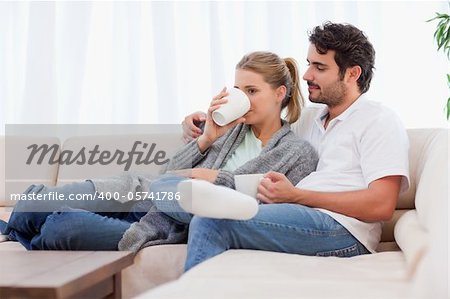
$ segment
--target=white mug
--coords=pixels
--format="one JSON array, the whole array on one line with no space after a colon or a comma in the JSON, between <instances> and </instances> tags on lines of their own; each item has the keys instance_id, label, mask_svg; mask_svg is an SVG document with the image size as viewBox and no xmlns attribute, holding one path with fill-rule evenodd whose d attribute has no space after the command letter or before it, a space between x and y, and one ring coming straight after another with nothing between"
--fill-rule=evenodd
<instances>
[{"instance_id":1,"label":"white mug","mask_svg":"<svg viewBox=\"0 0 450 299\"><path fill-rule=\"evenodd\" d=\"M256 198L257 193L257 189L260 183L263 178L264 174L245 174L241 175L234 175L236 190L247 195L252 196L250 197Z\"/></svg>"},{"instance_id":2,"label":"white mug","mask_svg":"<svg viewBox=\"0 0 450 299\"><path fill-rule=\"evenodd\" d=\"M245 93L239 89L234 87L226 91L230 94L226 97L228 100L228 102L224 104L219 108L212 113L212 118L216 124L220 126L224 126L241 117L247 113L250 108L250 101Z\"/></svg>"}]
</instances>

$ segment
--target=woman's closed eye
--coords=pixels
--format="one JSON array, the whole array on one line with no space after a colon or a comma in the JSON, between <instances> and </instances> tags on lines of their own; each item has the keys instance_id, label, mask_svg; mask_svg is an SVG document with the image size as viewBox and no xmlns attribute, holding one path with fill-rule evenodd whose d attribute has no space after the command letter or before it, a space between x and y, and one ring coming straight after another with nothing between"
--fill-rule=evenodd
<instances>
[{"instance_id":1,"label":"woman's closed eye","mask_svg":"<svg viewBox=\"0 0 450 299\"><path fill-rule=\"evenodd\" d=\"M257 90L253 88L248 88L250 89L247 89L248 94L252 95L256 93L257 91Z\"/></svg>"}]
</instances>

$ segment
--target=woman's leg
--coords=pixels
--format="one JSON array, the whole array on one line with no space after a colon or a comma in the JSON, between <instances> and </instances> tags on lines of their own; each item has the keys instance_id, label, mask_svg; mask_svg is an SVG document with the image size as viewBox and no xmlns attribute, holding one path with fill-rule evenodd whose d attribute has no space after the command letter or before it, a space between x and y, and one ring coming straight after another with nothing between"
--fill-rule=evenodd
<instances>
[{"instance_id":1,"label":"woman's leg","mask_svg":"<svg viewBox=\"0 0 450 299\"><path fill-rule=\"evenodd\" d=\"M92 182L86 181L55 187L50 187L42 185L31 185L24 193L25 197L30 199L18 201L15 206L7 225L2 232L4 234L9 234L10 239L17 240L21 242L24 246L29 247L29 242L40 230L47 217L54 211L66 206L95 212L100 210L99 214L107 215L113 217L123 217L129 213L115 212L124 208L117 206L123 204L112 201L103 201L95 198L95 188ZM32 200L42 198L50 195L56 195L66 200ZM75 195L82 195L86 198L91 198L95 200L68 200Z\"/></svg>"},{"instance_id":2,"label":"woman's leg","mask_svg":"<svg viewBox=\"0 0 450 299\"><path fill-rule=\"evenodd\" d=\"M117 250L117 246L125 231L130 227L131 223L124 220L109 217L82 210L65 207L49 215L46 219L39 232L31 239L29 247L26 249L33 250Z\"/></svg>"},{"instance_id":3,"label":"woman's leg","mask_svg":"<svg viewBox=\"0 0 450 299\"><path fill-rule=\"evenodd\" d=\"M190 223L188 245L188 254L185 266L186 271L198 264L229 249L255 249L306 255L341 256L352 256L369 253L365 247L361 244L341 225L328 215L317 210L300 205L290 204L268 204L260 206L258 214L250 220L245 221L204 218L195 216Z\"/></svg>"},{"instance_id":4,"label":"woman's leg","mask_svg":"<svg viewBox=\"0 0 450 299\"><path fill-rule=\"evenodd\" d=\"M178 202L179 194L177 189L178 183L188 178L179 176L172 175L164 175L153 181L150 187L150 192L153 197L152 203L156 206L159 211L163 212L167 215L173 219L182 223L188 223L192 220L193 215L187 212L182 209Z\"/></svg>"}]
</instances>

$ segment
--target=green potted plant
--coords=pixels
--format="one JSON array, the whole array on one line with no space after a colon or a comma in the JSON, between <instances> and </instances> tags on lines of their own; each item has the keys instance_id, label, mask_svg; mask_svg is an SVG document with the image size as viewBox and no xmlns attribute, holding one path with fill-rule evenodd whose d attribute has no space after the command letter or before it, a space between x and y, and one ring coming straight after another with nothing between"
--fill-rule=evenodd
<instances>
[{"instance_id":1,"label":"green potted plant","mask_svg":"<svg viewBox=\"0 0 450 299\"><path fill-rule=\"evenodd\" d=\"M435 17L427 21L428 22L436 20L439 20L434 35L438 47L438 51L442 50L447 56L450 61L450 17L448 14L440 13L436 13ZM447 112L447 121L450 117L450 96L447 100L447 104L446 108ZM450 74L447 74L447 83L450 89ZM449 5L450 7L450 2Z\"/></svg>"}]
</instances>

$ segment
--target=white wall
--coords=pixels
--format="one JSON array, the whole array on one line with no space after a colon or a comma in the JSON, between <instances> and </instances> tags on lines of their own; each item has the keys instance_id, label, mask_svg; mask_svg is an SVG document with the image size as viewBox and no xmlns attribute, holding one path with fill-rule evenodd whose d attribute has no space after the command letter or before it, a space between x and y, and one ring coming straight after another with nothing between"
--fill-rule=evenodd
<instances>
[{"instance_id":1,"label":"white wall","mask_svg":"<svg viewBox=\"0 0 450 299\"><path fill-rule=\"evenodd\" d=\"M449 94L445 75L449 70L445 55L437 52L433 37L435 23L425 23L436 11L449 12L448 2L423 1L419 2L363 1L275 2L52 2L0 2L0 123L2 132L6 123L179 123L186 114L199 109L205 110L211 98L224 85L233 83L235 63L246 53L255 50L271 50L282 56L291 56L298 59L301 72L306 67L307 30L327 20L352 23L366 32L377 51L376 70L370 93L372 99L382 102L397 111L406 127L447 127L444 109Z\"/></svg>"}]
</instances>

